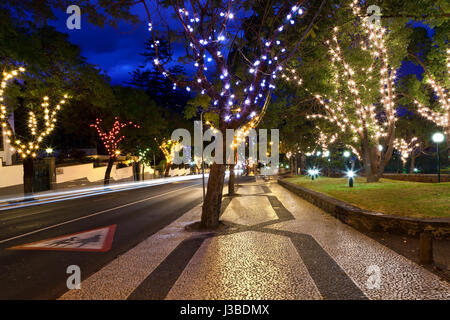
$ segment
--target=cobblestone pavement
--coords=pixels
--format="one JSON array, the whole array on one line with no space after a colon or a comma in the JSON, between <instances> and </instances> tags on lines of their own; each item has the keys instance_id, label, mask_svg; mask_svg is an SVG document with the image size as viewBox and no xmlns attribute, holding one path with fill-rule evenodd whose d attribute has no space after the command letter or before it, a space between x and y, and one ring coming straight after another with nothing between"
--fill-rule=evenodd
<instances>
[{"instance_id":1,"label":"cobblestone pavement","mask_svg":"<svg viewBox=\"0 0 450 320\"><path fill-rule=\"evenodd\" d=\"M274 183L253 182L238 186L238 195L228 202L221 219L229 228L220 232L188 232L183 227L199 220L201 208L197 206L167 227L147 239L82 282L80 290L72 290L63 295L60 299L450 299L450 284L420 266L344 224Z\"/></svg>"}]
</instances>

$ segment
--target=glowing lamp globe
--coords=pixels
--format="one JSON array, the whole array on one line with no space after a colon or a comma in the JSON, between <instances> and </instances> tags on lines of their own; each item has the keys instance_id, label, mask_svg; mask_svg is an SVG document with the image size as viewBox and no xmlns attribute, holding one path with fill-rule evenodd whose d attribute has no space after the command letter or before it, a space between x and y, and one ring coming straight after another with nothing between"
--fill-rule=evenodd
<instances>
[{"instance_id":1,"label":"glowing lamp globe","mask_svg":"<svg viewBox=\"0 0 450 320\"><path fill-rule=\"evenodd\" d=\"M356 174L353 170L348 170L346 174L348 178L354 178Z\"/></svg>"},{"instance_id":2,"label":"glowing lamp globe","mask_svg":"<svg viewBox=\"0 0 450 320\"><path fill-rule=\"evenodd\" d=\"M438 133L433 134L432 138L433 142L438 143L440 143L444 141L445 137L442 133L438 132Z\"/></svg>"}]
</instances>

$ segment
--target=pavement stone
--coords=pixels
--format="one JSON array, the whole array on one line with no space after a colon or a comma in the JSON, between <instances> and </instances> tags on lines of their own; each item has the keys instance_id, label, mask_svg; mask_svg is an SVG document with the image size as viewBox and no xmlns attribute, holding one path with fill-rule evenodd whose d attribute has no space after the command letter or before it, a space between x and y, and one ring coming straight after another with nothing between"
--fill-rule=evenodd
<instances>
[{"instance_id":1,"label":"pavement stone","mask_svg":"<svg viewBox=\"0 0 450 320\"><path fill-rule=\"evenodd\" d=\"M188 232L183 227L200 219L201 210L200 206L193 209L171 224L107 265L98 272L82 282L80 290L72 290L63 295L62 299L268 299L450 299L450 284L427 270L327 214L273 182L258 181L240 184L236 196L227 201L221 220L230 227L222 232Z\"/></svg>"}]
</instances>

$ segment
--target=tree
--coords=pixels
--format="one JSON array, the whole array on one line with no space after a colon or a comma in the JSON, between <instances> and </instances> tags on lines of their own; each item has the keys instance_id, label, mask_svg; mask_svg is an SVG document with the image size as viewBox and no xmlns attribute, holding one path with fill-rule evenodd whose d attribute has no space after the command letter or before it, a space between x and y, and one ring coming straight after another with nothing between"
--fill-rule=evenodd
<instances>
[{"instance_id":1,"label":"tree","mask_svg":"<svg viewBox=\"0 0 450 320\"><path fill-rule=\"evenodd\" d=\"M98 118L94 124L91 124L91 127L95 128L100 139L109 156L108 164L105 173L104 181L104 185L109 185L110 180L110 176L113 165L116 160L118 155L122 152L118 149L119 143L123 141L127 137L119 132L126 127L132 126L139 129L139 126L130 121L128 122L122 122L116 117L111 129L107 133L101 126L102 120Z\"/></svg>"},{"instance_id":2,"label":"tree","mask_svg":"<svg viewBox=\"0 0 450 320\"><path fill-rule=\"evenodd\" d=\"M184 147L178 141L170 140L165 140L160 144L159 148L163 153L165 157L166 164L164 173L164 177L168 177L169 176L170 168L173 162L175 155L175 153L179 152Z\"/></svg>"},{"instance_id":3,"label":"tree","mask_svg":"<svg viewBox=\"0 0 450 320\"><path fill-rule=\"evenodd\" d=\"M427 75L427 83L432 89L434 94L437 98L438 104L439 102L439 107L435 110L422 104L418 100L414 100L414 102L417 106L417 109L420 115L428 120L433 122L437 126L443 128L444 131L447 137L447 144L448 154L450 158L450 102L449 89L440 84L436 81L431 73L425 65L421 61L418 57L412 54L416 60L423 68ZM447 54L447 83L450 73L450 48L446 50Z\"/></svg>"},{"instance_id":4,"label":"tree","mask_svg":"<svg viewBox=\"0 0 450 320\"><path fill-rule=\"evenodd\" d=\"M351 33L340 32L338 27L333 28L334 34L331 41L327 40L324 44L328 47L332 70L332 94L328 95L313 94L321 106L319 113L308 116L308 118L325 120L334 126L342 141L351 146L362 156L367 182L375 182L379 180L392 155L395 135L395 124L397 120L395 105L395 88L394 80L396 71L390 63L390 57L384 41L387 36L387 29L370 22L368 17L362 16L358 1L354 1L350 6L354 16ZM359 57L359 61L354 60L355 55ZM353 66L348 62L353 58ZM378 93L373 90L378 85Z\"/></svg>"},{"instance_id":5,"label":"tree","mask_svg":"<svg viewBox=\"0 0 450 320\"><path fill-rule=\"evenodd\" d=\"M7 107L3 103L0 107L0 116L3 134L7 135L7 143L11 145L11 151L17 151L23 160L24 178L24 194L27 196L33 194L33 159L37 157L37 154L41 147L44 140L54 130L55 126L57 112L62 108L69 96L66 94L64 97L56 106L50 107L49 98L48 96L43 97L41 105L35 102L30 102L29 106L27 126L28 130L27 135L23 132L20 134L12 128L8 120L9 116ZM4 73L1 83L0 96L0 103L4 101L3 95L8 83L17 77L21 73L25 72L24 67L19 69Z\"/></svg>"},{"instance_id":6,"label":"tree","mask_svg":"<svg viewBox=\"0 0 450 320\"><path fill-rule=\"evenodd\" d=\"M411 171L415 170L414 169L414 164L416 156L416 154L420 151L421 143L419 142L417 137L413 137L409 140L406 140L402 138L396 138L393 143L395 148L399 153L403 166L405 166L407 162L408 158L412 157L411 158Z\"/></svg>"},{"instance_id":7,"label":"tree","mask_svg":"<svg viewBox=\"0 0 450 320\"><path fill-rule=\"evenodd\" d=\"M243 127L257 117L263 105L268 91L275 88L274 81L290 54L298 48L317 17L315 12L307 10L305 1L267 1L262 5L256 1L228 1L181 1L173 2L163 1L164 4L171 8L182 27L186 50L185 60L193 62L196 72L193 80L180 79L172 75L159 57L158 38L148 6L142 1L146 8L149 20L149 28L152 33L155 54L154 63L162 74L172 81L175 87L184 87L187 91L196 90L210 98L208 109L219 115L218 128L224 135L227 129L235 129ZM225 164L213 163L210 172L206 196L202 211L201 226L207 228L214 228L218 225L225 171ZM282 44L278 37L288 25L294 24L299 16L304 23L309 18L310 24L292 31L301 39L295 42ZM208 75L208 70L214 69L216 77ZM224 143L223 155L227 151Z\"/></svg>"}]
</instances>

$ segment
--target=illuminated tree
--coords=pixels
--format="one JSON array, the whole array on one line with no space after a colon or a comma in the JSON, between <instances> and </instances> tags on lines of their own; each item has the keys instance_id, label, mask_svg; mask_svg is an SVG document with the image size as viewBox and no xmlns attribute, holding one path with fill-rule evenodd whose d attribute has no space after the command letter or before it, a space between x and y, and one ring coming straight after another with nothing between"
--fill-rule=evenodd
<instances>
[{"instance_id":1,"label":"illuminated tree","mask_svg":"<svg viewBox=\"0 0 450 320\"><path fill-rule=\"evenodd\" d=\"M396 138L394 141L394 147L398 152L400 156L403 165L404 167L407 161L410 157L415 159L414 154L420 150L421 145L418 141L418 137L413 137L408 141L402 138ZM412 164L410 169L414 169L414 164Z\"/></svg>"},{"instance_id":2,"label":"illuminated tree","mask_svg":"<svg viewBox=\"0 0 450 320\"><path fill-rule=\"evenodd\" d=\"M172 81L174 88L183 87L189 92L194 90L209 97L208 111L214 112L219 116L218 128L224 135L227 128L236 129L242 127L259 115L268 92L275 87L274 82L285 63L298 48L312 27L318 14L310 11L304 6L308 1L268 1L261 3L254 1L233 0L211 1L161 1L162 4L172 9L183 30L183 39L186 50L185 61L191 61L196 72L193 79L189 80L176 77L164 66L168 61L159 58L159 50L160 40L146 1L141 0L145 6L149 20L149 29L152 35L154 54L154 63L163 75ZM218 226L226 164L213 163L210 172L206 197L203 205L201 223L202 227L213 228ZM293 25L301 18L304 22L309 17L309 26L290 30L299 38L290 43L282 43L278 38L288 26ZM213 78L208 75L208 70L215 70ZM326 0L321 3L319 12ZM223 155L228 146L224 146ZM253 5L252 10L248 9Z\"/></svg>"},{"instance_id":3,"label":"illuminated tree","mask_svg":"<svg viewBox=\"0 0 450 320\"><path fill-rule=\"evenodd\" d=\"M138 151L138 161L142 163L142 177L146 178L145 177L145 167L147 164L150 168L151 167L152 159L150 155L151 148L139 148Z\"/></svg>"},{"instance_id":4,"label":"illuminated tree","mask_svg":"<svg viewBox=\"0 0 450 320\"><path fill-rule=\"evenodd\" d=\"M439 110L434 110L424 105L417 100L413 100L417 106L417 109L420 115L428 120L433 122L437 126L443 128L444 131L447 137L447 147L450 156L450 102L449 89L440 84L435 80L433 76L426 66L418 57L413 54L409 54L412 55L425 71L427 76L426 82L432 89L435 95L437 96L439 104ZM442 81L444 83L449 81L450 69L450 49L447 49L447 71L446 75L447 81Z\"/></svg>"},{"instance_id":5,"label":"illuminated tree","mask_svg":"<svg viewBox=\"0 0 450 320\"><path fill-rule=\"evenodd\" d=\"M331 65L333 94L329 95L314 94L315 99L319 102L320 109L319 113L307 116L311 119L318 119L326 121L333 126L338 134L341 142L352 147L353 153L361 155L364 165L365 174L368 182L375 182L379 180L393 153L393 141L395 137L395 124L397 120L395 106L394 80L396 72L390 64L388 51L385 44L385 38L387 38L387 29L374 23L370 23L368 17L362 15L359 1L355 1L350 5L355 18L350 34L346 32L340 33L339 28L335 26L333 38L325 43L328 47ZM302 85L302 80L291 75L296 73L291 71L283 77ZM349 65L351 60L355 66ZM355 60L355 56L361 57Z\"/></svg>"},{"instance_id":6,"label":"illuminated tree","mask_svg":"<svg viewBox=\"0 0 450 320\"><path fill-rule=\"evenodd\" d=\"M163 153L165 157L166 163L166 165L164 173L164 177L169 177L170 167L171 166L175 157L175 154L179 152L183 148L182 144L177 141L173 140L166 140L168 141L163 141L159 147Z\"/></svg>"},{"instance_id":7,"label":"illuminated tree","mask_svg":"<svg viewBox=\"0 0 450 320\"><path fill-rule=\"evenodd\" d=\"M95 124L91 124L90 126L96 129L98 135L103 145L109 156L108 166L105 172L104 185L108 185L110 181L110 176L113 165L117 158L121 153L119 149L118 150L119 143L123 141L127 136L121 134L121 130L126 127L131 126L136 128L140 128L139 126L130 121L128 122L122 122L116 117L111 129L108 131L104 130L101 126L102 120L97 118Z\"/></svg>"},{"instance_id":8,"label":"illuminated tree","mask_svg":"<svg viewBox=\"0 0 450 320\"><path fill-rule=\"evenodd\" d=\"M28 133L20 137L12 128L8 121L9 113L7 106L3 105L4 99L4 91L7 87L9 82L16 78L19 74L25 72L24 67L10 72L4 72L1 83L0 94L0 117L3 134L7 136L6 142L9 144L11 151L15 151L22 157L24 172L24 194L29 195L33 193L33 159L36 158L39 151L45 138L50 135L55 128L55 124L57 120L56 116L58 112L69 97L66 93L65 97L55 106L51 108L48 96L43 97L42 102L39 106L30 105L30 109L28 113Z\"/></svg>"}]
</instances>

